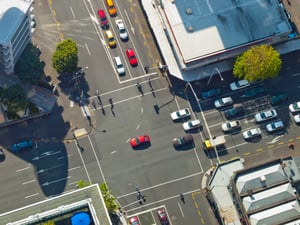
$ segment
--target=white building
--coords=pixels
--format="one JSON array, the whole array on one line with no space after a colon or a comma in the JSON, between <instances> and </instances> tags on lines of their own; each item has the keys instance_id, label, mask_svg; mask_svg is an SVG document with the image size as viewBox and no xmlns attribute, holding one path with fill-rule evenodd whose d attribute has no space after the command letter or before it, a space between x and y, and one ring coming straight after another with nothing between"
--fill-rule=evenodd
<instances>
[{"instance_id":1,"label":"white building","mask_svg":"<svg viewBox=\"0 0 300 225\"><path fill-rule=\"evenodd\" d=\"M2 0L0 3L0 70L3 70L5 73L10 74L14 72L14 67L18 59L29 42L31 42L32 33L34 29L34 17L32 14L33 6L33 0Z\"/></svg>"}]
</instances>

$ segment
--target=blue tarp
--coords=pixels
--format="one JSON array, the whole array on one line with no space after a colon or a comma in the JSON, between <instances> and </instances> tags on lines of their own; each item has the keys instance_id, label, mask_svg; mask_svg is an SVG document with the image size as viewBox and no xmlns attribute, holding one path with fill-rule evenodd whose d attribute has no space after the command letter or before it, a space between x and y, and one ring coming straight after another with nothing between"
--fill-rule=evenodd
<instances>
[{"instance_id":1,"label":"blue tarp","mask_svg":"<svg viewBox=\"0 0 300 225\"><path fill-rule=\"evenodd\" d=\"M80 212L73 215L75 216L72 216L71 221L72 225L90 225L90 221L91 222L89 214L84 212Z\"/></svg>"}]
</instances>

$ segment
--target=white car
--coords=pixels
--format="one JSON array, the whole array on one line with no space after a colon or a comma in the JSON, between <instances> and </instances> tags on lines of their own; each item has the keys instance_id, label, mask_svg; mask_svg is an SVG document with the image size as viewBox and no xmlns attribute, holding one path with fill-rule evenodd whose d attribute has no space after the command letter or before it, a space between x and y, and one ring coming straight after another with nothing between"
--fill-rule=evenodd
<instances>
[{"instance_id":1,"label":"white car","mask_svg":"<svg viewBox=\"0 0 300 225\"><path fill-rule=\"evenodd\" d=\"M116 23L119 33L121 40L125 41L128 40L128 34L126 30L125 26L122 20L121 19L117 19L116 22Z\"/></svg>"},{"instance_id":2,"label":"white car","mask_svg":"<svg viewBox=\"0 0 300 225\"><path fill-rule=\"evenodd\" d=\"M281 130L284 128L284 125L282 121L275 121L273 122L272 122L266 125L266 128L268 132L272 132L276 131Z\"/></svg>"},{"instance_id":3,"label":"white car","mask_svg":"<svg viewBox=\"0 0 300 225\"><path fill-rule=\"evenodd\" d=\"M300 123L300 114L296 115L295 114L294 119L295 123Z\"/></svg>"},{"instance_id":4,"label":"white car","mask_svg":"<svg viewBox=\"0 0 300 225\"><path fill-rule=\"evenodd\" d=\"M290 112L294 113L295 112L299 112L300 110L300 102L296 102L294 103L289 105L289 108Z\"/></svg>"},{"instance_id":5,"label":"white car","mask_svg":"<svg viewBox=\"0 0 300 225\"><path fill-rule=\"evenodd\" d=\"M114 57L114 61L117 71L119 75L124 75L125 73L125 69L123 65L120 57L118 56L116 57Z\"/></svg>"},{"instance_id":6,"label":"white car","mask_svg":"<svg viewBox=\"0 0 300 225\"><path fill-rule=\"evenodd\" d=\"M182 125L184 130L187 131L197 128L198 128L202 125L201 124L200 120L196 119L197 120L193 120L183 123L183 125Z\"/></svg>"},{"instance_id":7,"label":"white car","mask_svg":"<svg viewBox=\"0 0 300 225\"><path fill-rule=\"evenodd\" d=\"M230 83L230 89L233 91L240 89L245 88L251 85L250 84L247 80L240 80L235 82Z\"/></svg>"},{"instance_id":8,"label":"white car","mask_svg":"<svg viewBox=\"0 0 300 225\"><path fill-rule=\"evenodd\" d=\"M241 123L237 120L235 121L228 121L222 124L221 127L224 132L232 131L233 130L237 129L241 127L240 124Z\"/></svg>"},{"instance_id":9,"label":"white car","mask_svg":"<svg viewBox=\"0 0 300 225\"><path fill-rule=\"evenodd\" d=\"M273 109L266 111L257 113L255 116L255 121L257 122L261 122L277 117L277 113L275 109Z\"/></svg>"},{"instance_id":10,"label":"white car","mask_svg":"<svg viewBox=\"0 0 300 225\"><path fill-rule=\"evenodd\" d=\"M170 114L172 119L172 120L176 120L188 117L191 115L189 110L190 109L186 108L178 111L173 112Z\"/></svg>"},{"instance_id":11,"label":"white car","mask_svg":"<svg viewBox=\"0 0 300 225\"><path fill-rule=\"evenodd\" d=\"M261 135L261 131L260 128L252 128L254 129L247 130L243 132L243 135L244 139L249 139L254 137L259 136Z\"/></svg>"},{"instance_id":12,"label":"white car","mask_svg":"<svg viewBox=\"0 0 300 225\"><path fill-rule=\"evenodd\" d=\"M233 104L233 101L231 97L225 97L217 100L215 100L214 105L217 109L220 108L227 106L229 106Z\"/></svg>"}]
</instances>

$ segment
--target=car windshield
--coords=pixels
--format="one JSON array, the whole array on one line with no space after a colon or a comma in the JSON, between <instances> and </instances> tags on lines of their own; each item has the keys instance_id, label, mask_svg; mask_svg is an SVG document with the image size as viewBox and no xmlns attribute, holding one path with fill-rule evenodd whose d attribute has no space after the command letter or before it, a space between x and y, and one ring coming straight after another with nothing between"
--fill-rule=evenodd
<instances>
[{"instance_id":1,"label":"car windshield","mask_svg":"<svg viewBox=\"0 0 300 225\"><path fill-rule=\"evenodd\" d=\"M126 30L123 28L121 28L119 29L120 33L126 33Z\"/></svg>"},{"instance_id":2,"label":"car windshield","mask_svg":"<svg viewBox=\"0 0 300 225\"><path fill-rule=\"evenodd\" d=\"M138 138L134 138L134 139L136 143L137 144L141 143L140 142Z\"/></svg>"},{"instance_id":3,"label":"car windshield","mask_svg":"<svg viewBox=\"0 0 300 225\"><path fill-rule=\"evenodd\" d=\"M180 112L178 111L177 110L176 114L179 118L180 115Z\"/></svg>"},{"instance_id":4,"label":"car windshield","mask_svg":"<svg viewBox=\"0 0 300 225\"><path fill-rule=\"evenodd\" d=\"M184 137L179 137L178 139L178 143L181 144L183 144L185 141Z\"/></svg>"},{"instance_id":5,"label":"car windshield","mask_svg":"<svg viewBox=\"0 0 300 225\"><path fill-rule=\"evenodd\" d=\"M189 114L189 112L186 108L185 110L186 114Z\"/></svg>"},{"instance_id":6,"label":"car windshield","mask_svg":"<svg viewBox=\"0 0 300 225\"><path fill-rule=\"evenodd\" d=\"M294 103L293 105L294 109L300 109L299 105L297 104L299 103Z\"/></svg>"},{"instance_id":7,"label":"car windshield","mask_svg":"<svg viewBox=\"0 0 300 225\"><path fill-rule=\"evenodd\" d=\"M110 37L108 40L111 42L115 41L114 40L114 37Z\"/></svg>"},{"instance_id":8,"label":"car windshield","mask_svg":"<svg viewBox=\"0 0 300 225\"><path fill-rule=\"evenodd\" d=\"M193 127L193 123L190 121L189 123L188 121L188 125L191 129Z\"/></svg>"},{"instance_id":9,"label":"car windshield","mask_svg":"<svg viewBox=\"0 0 300 225\"><path fill-rule=\"evenodd\" d=\"M238 81L235 83L237 87L240 87L241 85L239 81Z\"/></svg>"},{"instance_id":10,"label":"car windshield","mask_svg":"<svg viewBox=\"0 0 300 225\"><path fill-rule=\"evenodd\" d=\"M101 17L101 21L104 22L107 20L106 17Z\"/></svg>"},{"instance_id":11,"label":"car windshield","mask_svg":"<svg viewBox=\"0 0 300 225\"><path fill-rule=\"evenodd\" d=\"M219 101L220 105L223 105L224 103L223 99L220 99Z\"/></svg>"},{"instance_id":12,"label":"car windshield","mask_svg":"<svg viewBox=\"0 0 300 225\"><path fill-rule=\"evenodd\" d=\"M231 128L232 127L230 123L225 124L227 125L227 128Z\"/></svg>"}]
</instances>

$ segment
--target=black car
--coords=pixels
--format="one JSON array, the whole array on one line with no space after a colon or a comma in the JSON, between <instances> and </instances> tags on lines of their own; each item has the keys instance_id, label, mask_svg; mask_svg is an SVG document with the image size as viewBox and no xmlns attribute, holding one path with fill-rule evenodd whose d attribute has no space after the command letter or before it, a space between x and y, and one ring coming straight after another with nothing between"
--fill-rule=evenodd
<instances>
[{"instance_id":1,"label":"black car","mask_svg":"<svg viewBox=\"0 0 300 225\"><path fill-rule=\"evenodd\" d=\"M3 160L5 157L5 153L4 155L3 149L0 148L0 160Z\"/></svg>"},{"instance_id":2,"label":"black car","mask_svg":"<svg viewBox=\"0 0 300 225\"><path fill-rule=\"evenodd\" d=\"M240 115L244 114L244 109L242 105L239 105L234 107L230 109L229 109L224 112L226 118L229 119L233 118Z\"/></svg>"},{"instance_id":3,"label":"black car","mask_svg":"<svg viewBox=\"0 0 300 225\"><path fill-rule=\"evenodd\" d=\"M178 147L185 146L183 145L189 144L193 142L193 136L189 134L179 137L177 137L173 139L173 145L175 148Z\"/></svg>"}]
</instances>

